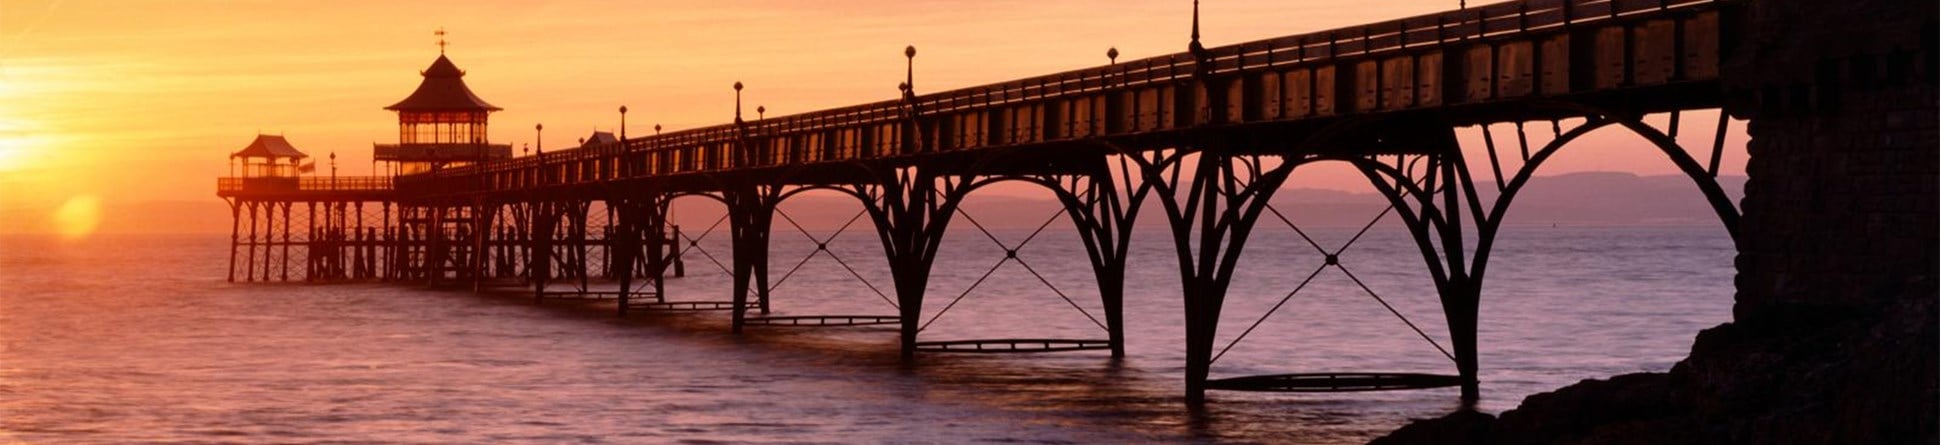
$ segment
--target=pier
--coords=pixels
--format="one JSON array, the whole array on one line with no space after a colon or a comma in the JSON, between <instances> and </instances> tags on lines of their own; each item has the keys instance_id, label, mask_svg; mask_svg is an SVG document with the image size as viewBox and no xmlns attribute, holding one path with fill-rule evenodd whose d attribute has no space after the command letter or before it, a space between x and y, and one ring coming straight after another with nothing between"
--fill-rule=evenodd
<instances>
[{"instance_id":1,"label":"pier","mask_svg":"<svg viewBox=\"0 0 1940 445\"><path fill-rule=\"evenodd\" d=\"M238 173L216 183L233 212L230 281L321 282L356 280L527 292L535 299L611 299L617 315L646 311L721 311L733 328L894 325L906 361L923 354L1077 352L1124 355L1123 286L1135 223L1162 226L1176 256L1186 328L1185 398L1198 403L1211 390L1296 392L1385 390L1459 386L1464 402L1478 399L1477 316L1492 247L1515 198L1552 157L1589 132L1611 128L1633 133L1690 179L1735 241L1746 242L1741 212L1716 179L1732 120L1810 108L1809 93L1745 82L1754 68L1734 65L1748 0L1525 0L1217 47L1200 45L1196 17L1188 52L1119 61L1102 66L947 91L923 92L913 76L917 49L909 47L901 98L774 118L741 115L739 102L732 123L643 136L621 133L521 156L485 137L492 106L470 91L455 63L440 53L417 90L397 105L400 142L373 146L376 159L396 174L364 177L304 175L316 162L278 136L263 136L231 157ZM1344 164L1363 174L1416 242L1447 326L1408 325L1450 360L1446 374L1298 372L1213 379L1213 365L1229 345L1218 342L1227 288L1251 234L1267 229L1306 234L1268 201L1303 165ZM927 294L928 279L948 227L985 227L959 204L988 185L1030 183L1056 196L1088 255L1081 261L1025 266L1089 268L1101 302L1099 338L1011 338L923 341L924 309L955 304ZM865 211L848 229L877 236L893 279L879 290L898 313L769 317L778 267L768 243L799 228L776 206L809 191L852 196ZM734 283L727 295L669 296L664 283L685 273L699 235L726 237L733 248L719 258ZM676 199L711 199L727 209L719 228L677 228L667 214ZM1872 56L1911 83L1934 77L1931 57L1911 49ZM1328 268L1347 270L1346 246L1309 242ZM1480 128L1487 146L1464 152L1457 128ZM1010 262L1030 242L991 238ZM1685 112L1716 109L1716 119L1687 122ZM1700 147L1679 144L1686 133L1712 136ZM1165 215L1161 221L1137 221L1143 208ZM1445 345L1426 331L1445 332Z\"/></svg>"}]
</instances>

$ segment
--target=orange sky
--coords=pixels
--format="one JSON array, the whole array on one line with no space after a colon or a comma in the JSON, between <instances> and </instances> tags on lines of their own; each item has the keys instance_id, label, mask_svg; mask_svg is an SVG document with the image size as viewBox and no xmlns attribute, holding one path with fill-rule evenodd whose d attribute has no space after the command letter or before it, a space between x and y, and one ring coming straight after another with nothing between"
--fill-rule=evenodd
<instances>
[{"instance_id":1,"label":"orange sky","mask_svg":"<svg viewBox=\"0 0 1940 445\"><path fill-rule=\"evenodd\" d=\"M725 0L706 2L556 1L540 7L512 1L0 1L0 232L49 232L80 201L94 200L109 221L144 217L115 214L116 209L154 201L220 202L213 195L213 178L227 174L226 154L247 144L256 132L280 133L318 159L337 151L341 175L369 173L370 143L395 141L394 115L381 109L410 93L437 51L433 29L447 29L451 55L476 93L506 110L493 116L492 140L517 147L533 141L532 124L544 122L546 147L566 147L592 130L617 127L616 107L627 104L632 134L648 134L656 122L672 130L727 122L732 116L732 82L745 81L748 110L764 104L772 116L893 98L903 74L903 45L917 45L916 87L930 92L1102 64L1106 47L1118 47L1122 61L1184 50L1191 2L1178 0L1043 1L1017 0ZM1204 6L1204 41L1214 46L1453 9L1456 0L1209 0ZM1547 174L1591 170L1673 173L1668 163L1619 137L1590 141L1612 146L1564 156ZM1356 176L1323 172L1294 181L1299 186L1364 190ZM1707 140L1709 125L1688 124L1700 130L1686 140ZM1741 149L1727 172L1741 171Z\"/></svg>"}]
</instances>

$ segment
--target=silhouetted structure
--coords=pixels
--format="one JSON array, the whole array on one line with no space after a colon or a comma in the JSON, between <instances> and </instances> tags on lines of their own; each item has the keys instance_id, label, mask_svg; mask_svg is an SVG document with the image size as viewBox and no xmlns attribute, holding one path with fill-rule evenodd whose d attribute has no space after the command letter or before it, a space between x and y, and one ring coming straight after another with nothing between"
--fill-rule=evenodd
<instances>
[{"instance_id":1,"label":"silhouetted structure","mask_svg":"<svg viewBox=\"0 0 1940 445\"><path fill-rule=\"evenodd\" d=\"M1735 49L1727 31L1743 20L1736 2L1725 0L1529 0L1212 48L1193 40L1189 52L1116 63L1068 72L930 94L915 93L912 60L898 100L745 122L738 109L731 124L618 140L589 139L580 147L511 159L482 138L489 106L468 91L450 61L440 56L416 94L398 104L401 144L378 147L380 159L409 164L395 186L362 201L335 197L339 190L302 190L309 198L268 198L248 188L222 191L239 202L275 199L381 203L383 278L404 281L459 281L485 287L488 278L512 278L544 297L614 298L621 314L640 309L726 309L737 332L749 325L898 324L905 357L924 352L1124 351L1122 296L1133 219L1149 201L1163 207L1179 264L1186 324L1186 398L1201 401L1206 390L1333 391L1461 386L1464 401L1478 396L1476 329L1483 277L1503 216L1525 184L1555 153L1594 129L1617 128L1639 135L1693 180L1733 238L1739 237L1739 212L1716 182L1729 115L1709 123L1710 147L1679 146L1680 111L1728 106L1722 63ZM1449 346L1422 335L1452 361L1454 375L1386 373L1296 374L1211 379L1212 365L1224 351L1215 340L1229 281L1250 235L1263 216L1280 214L1267 201L1298 167L1321 162L1343 163L1361 171L1387 198L1417 243L1443 305ZM996 339L941 342L918 341L930 272L946 228L958 218L982 228L957 206L978 189L999 182L1035 183L1056 195L1079 233L1103 303L1102 339ZM886 296L900 311L894 316L762 317L772 303L768 248L778 203L815 189L856 197L882 243L894 282ZM668 302L661 286L686 237L668 226L668 204L680 197L701 197L725 204L734 288L729 301ZM1486 136L1485 160L1465 157L1453 131L1479 125ZM1326 265L1352 277L1340 256L1351 242L1330 248L1312 244ZM620 282L617 292L592 292L587 279L603 274ZM325 249L364 242L326 238L310 246ZM1660 130L1642 118L1668 112L1668 125ZM1546 130L1552 141L1532 146L1527 133ZM574 283L569 293L547 291L556 279ZM1505 143L1493 133L1511 127L1515 134ZM1021 246L1000 243L1011 261ZM1494 181L1473 179L1485 167Z\"/></svg>"}]
</instances>

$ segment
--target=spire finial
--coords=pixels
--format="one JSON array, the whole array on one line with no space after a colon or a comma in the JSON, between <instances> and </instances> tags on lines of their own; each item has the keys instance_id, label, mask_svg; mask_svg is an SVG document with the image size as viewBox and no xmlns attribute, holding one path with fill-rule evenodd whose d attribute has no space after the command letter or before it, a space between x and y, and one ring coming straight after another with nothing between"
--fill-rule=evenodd
<instances>
[{"instance_id":1,"label":"spire finial","mask_svg":"<svg viewBox=\"0 0 1940 445\"><path fill-rule=\"evenodd\" d=\"M1207 57L1206 50L1200 41L1199 6L1199 0L1194 0L1193 5L1193 12L1191 38L1188 48L1189 52L1197 59L1203 63Z\"/></svg>"},{"instance_id":2,"label":"spire finial","mask_svg":"<svg viewBox=\"0 0 1940 445\"><path fill-rule=\"evenodd\" d=\"M1199 43L1199 0L1193 0L1193 43Z\"/></svg>"},{"instance_id":3,"label":"spire finial","mask_svg":"<svg viewBox=\"0 0 1940 445\"><path fill-rule=\"evenodd\" d=\"M434 33L438 38L437 44L440 48L440 54L444 56L448 42L443 38L447 34L443 27L439 27Z\"/></svg>"}]
</instances>

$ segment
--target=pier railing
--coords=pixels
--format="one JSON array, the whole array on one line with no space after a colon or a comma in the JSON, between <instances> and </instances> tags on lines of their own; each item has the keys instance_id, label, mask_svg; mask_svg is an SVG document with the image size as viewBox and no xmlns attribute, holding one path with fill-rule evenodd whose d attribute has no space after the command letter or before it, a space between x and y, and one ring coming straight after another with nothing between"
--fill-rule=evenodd
<instances>
[{"instance_id":1,"label":"pier railing","mask_svg":"<svg viewBox=\"0 0 1940 445\"><path fill-rule=\"evenodd\" d=\"M219 196L274 194L356 192L388 192L394 189L393 176L303 176L301 177L217 177L217 190Z\"/></svg>"},{"instance_id":2,"label":"pier railing","mask_svg":"<svg viewBox=\"0 0 1940 445\"><path fill-rule=\"evenodd\" d=\"M422 183L448 193L465 189L506 190L536 185L555 185L649 176L914 154L926 147L905 127L914 117L929 118L1034 103L1089 100L1105 92L1132 92L1131 101L1170 105L1195 100L1189 97L1147 98L1141 88L1189 81L1200 66L1193 54L1178 53L1012 81L827 110L632 138L619 143L575 148L406 177L406 189ZM1212 48L1205 52L1208 74L1244 76L1420 52L1462 42L1495 40L1536 33L1551 33L1621 20L1667 18L1710 9L1733 0L1525 0ZM988 137L981 128L995 117L970 116L963 132L977 133L943 149L954 150L1171 129L1179 122L1203 122L1207 115L1236 111L1197 109L1197 116L1180 116L1180 107L1154 106L1119 116L1073 113L1051 122L1040 109L1032 119L1043 121L1003 122L1004 132L1031 135ZM766 152L814 144L822 153L783 155ZM1441 103L1471 103L1503 98L1449 97ZM1046 130L1052 126L1088 129L1080 132ZM1121 122L1143 122L1162 123L1127 128Z\"/></svg>"}]
</instances>

